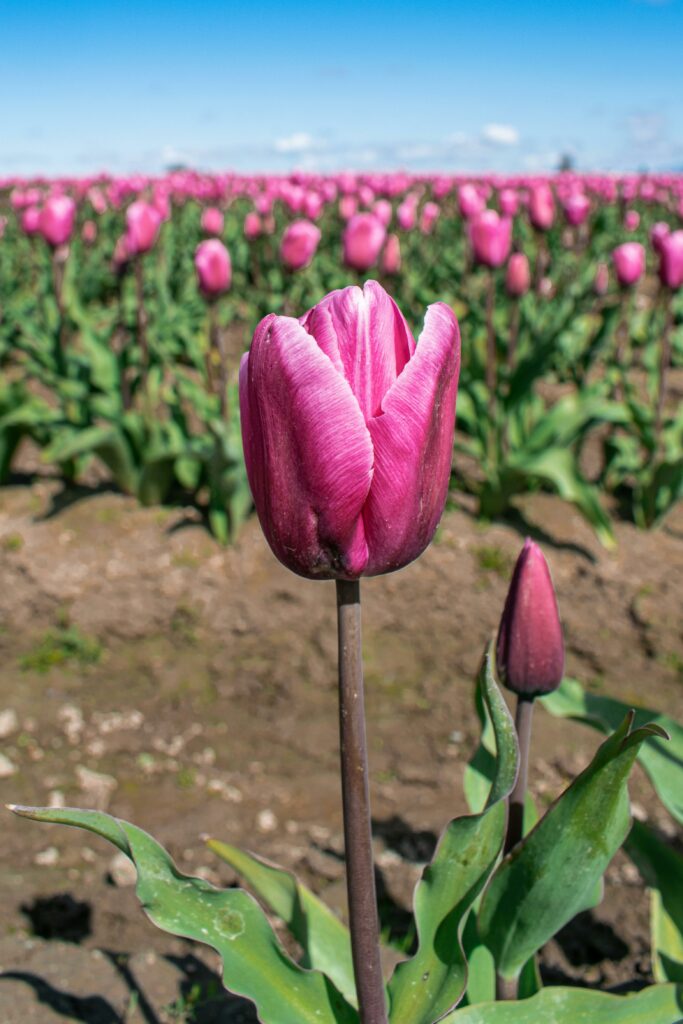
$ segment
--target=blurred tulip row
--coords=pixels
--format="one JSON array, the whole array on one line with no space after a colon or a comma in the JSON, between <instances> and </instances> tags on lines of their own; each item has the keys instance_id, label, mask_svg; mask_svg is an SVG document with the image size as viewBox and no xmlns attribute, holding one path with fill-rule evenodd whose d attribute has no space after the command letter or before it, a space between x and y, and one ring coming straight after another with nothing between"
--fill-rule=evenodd
<instances>
[{"instance_id":1,"label":"blurred tulip row","mask_svg":"<svg viewBox=\"0 0 683 1024\"><path fill-rule=\"evenodd\" d=\"M215 175L178 171L159 178L102 176L70 180L0 180L0 480L7 478L21 442L28 438L69 482L83 478L95 458L106 465L116 484L144 502L195 501L223 541L229 539L252 508L241 451L235 386L237 365L261 318L271 312L300 317L329 291L375 277L393 295L417 335L427 305L441 299L451 305L461 325L462 359L453 492L470 492L482 517L503 516L526 491L548 488L576 506L609 545L614 515L628 515L644 528L658 523L683 495L683 417L680 400L683 359L683 176L462 177L397 174L257 176Z\"/></svg>"}]
</instances>

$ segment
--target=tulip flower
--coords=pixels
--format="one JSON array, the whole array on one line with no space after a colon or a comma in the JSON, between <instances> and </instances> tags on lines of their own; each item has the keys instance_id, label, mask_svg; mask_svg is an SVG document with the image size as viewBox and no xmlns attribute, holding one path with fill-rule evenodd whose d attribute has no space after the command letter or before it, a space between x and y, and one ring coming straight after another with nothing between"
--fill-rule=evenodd
<instances>
[{"instance_id":1,"label":"tulip flower","mask_svg":"<svg viewBox=\"0 0 683 1024\"><path fill-rule=\"evenodd\" d=\"M556 598L548 566L539 545L527 539L516 563L499 628L497 643L497 667L501 679L507 687L519 696L530 698L555 691L562 679L564 668L564 645Z\"/></svg>"},{"instance_id":2,"label":"tulip flower","mask_svg":"<svg viewBox=\"0 0 683 1024\"><path fill-rule=\"evenodd\" d=\"M56 248L65 244L70 240L74 229L76 210L76 204L70 196L62 195L53 195L48 198L40 213L39 229L45 240L51 247Z\"/></svg>"},{"instance_id":3,"label":"tulip flower","mask_svg":"<svg viewBox=\"0 0 683 1024\"><path fill-rule=\"evenodd\" d=\"M478 215L484 210L485 202L477 190L474 185L468 183L461 186L458 192L458 204L461 215L468 220Z\"/></svg>"},{"instance_id":4,"label":"tulip flower","mask_svg":"<svg viewBox=\"0 0 683 1024\"><path fill-rule=\"evenodd\" d=\"M228 250L220 240L213 238L201 242L196 248L194 260L200 289L206 298L212 299L222 294L230 288L232 272L230 256Z\"/></svg>"},{"instance_id":5,"label":"tulip flower","mask_svg":"<svg viewBox=\"0 0 683 1024\"><path fill-rule=\"evenodd\" d=\"M358 205L357 199L352 195L343 195L339 201L339 212L340 216L343 220L348 221L357 213Z\"/></svg>"},{"instance_id":6,"label":"tulip flower","mask_svg":"<svg viewBox=\"0 0 683 1024\"><path fill-rule=\"evenodd\" d=\"M659 276L663 285L673 290L683 287L683 230L677 230L666 235L660 242L660 257Z\"/></svg>"},{"instance_id":7,"label":"tulip flower","mask_svg":"<svg viewBox=\"0 0 683 1024\"><path fill-rule=\"evenodd\" d=\"M249 241L253 241L261 235L262 231L262 223L259 214L255 211L251 211L246 214L244 222L244 232L245 238Z\"/></svg>"},{"instance_id":8,"label":"tulip flower","mask_svg":"<svg viewBox=\"0 0 683 1024\"><path fill-rule=\"evenodd\" d=\"M501 217L495 210L484 210L470 221L469 231L470 239L475 258L478 262L490 267L500 267L506 260L510 251L512 230L512 223L509 218Z\"/></svg>"},{"instance_id":9,"label":"tulip flower","mask_svg":"<svg viewBox=\"0 0 683 1024\"><path fill-rule=\"evenodd\" d=\"M22 211L20 223L22 229L26 235L31 236L38 234L40 231L40 208L33 206L29 206Z\"/></svg>"},{"instance_id":10,"label":"tulip flower","mask_svg":"<svg viewBox=\"0 0 683 1024\"><path fill-rule=\"evenodd\" d=\"M425 203L420 216L420 231L426 235L431 234L434 226L440 214L440 207L435 203L430 201Z\"/></svg>"},{"instance_id":11,"label":"tulip flower","mask_svg":"<svg viewBox=\"0 0 683 1024\"><path fill-rule=\"evenodd\" d=\"M397 209L397 221L400 228L404 231L410 231L415 227L417 216L417 198L413 196L407 196L399 205Z\"/></svg>"},{"instance_id":12,"label":"tulip flower","mask_svg":"<svg viewBox=\"0 0 683 1024\"><path fill-rule=\"evenodd\" d=\"M280 249L280 260L289 271L296 271L307 267L311 262L319 244L321 236L321 231L317 226L306 220L297 220L288 225L283 234Z\"/></svg>"},{"instance_id":13,"label":"tulip flower","mask_svg":"<svg viewBox=\"0 0 683 1024\"><path fill-rule=\"evenodd\" d=\"M84 243L89 246L94 244L97 238L97 224L92 220L88 220L84 222L81 232L81 237Z\"/></svg>"},{"instance_id":14,"label":"tulip flower","mask_svg":"<svg viewBox=\"0 0 683 1024\"><path fill-rule=\"evenodd\" d=\"M201 220L201 227L203 232L212 235L221 235L224 228L224 216L221 210L216 207L208 207L202 211Z\"/></svg>"},{"instance_id":15,"label":"tulip flower","mask_svg":"<svg viewBox=\"0 0 683 1024\"><path fill-rule=\"evenodd\" d=\"M632 232L638 229L640 222L640 214L635 210L628 210L625 215L624 220L624 226L627 231Z\"/></svg>"},{"instance_id":16,"label":"tulip flower","mask_svg":"<svg viewBox=\"0 0 683 1024\"><path fill-rule=\"evenodd\" d=\"M360 272L365 272L376 263L386 237L386 228L378 218L372 213L360 213L354 215L347 223L342 238L344 264Z\"/></svg>"},{"instance_id":17,"label":"tulip flower","mask_svg":"<svg viewBox=\"0 0 683 1024\"><path fill-rule=\"evenodd\" d=\"M162 217L156 207L142 200L138 200L132 203L126 212L126 239L129 255L134 256L142 254L148 251L154 246L162 221Z\"/></svg>"},{"instance_id":18,"label":"tulip flower","mask_svg":"<svg viewBox=\"0 0 683 1024\"><path fill-rule=\"evenodd\" d=\"M546 231L553 225L555 211L553 193L548 183L541 183L534 186L530 193L528 206L531 223L537 230Z\"/></svg>"},{"instance_id":19,"label":"tulip flower","mask_svg":"<svg viewBox=\"0 0 683 1024\"><path fill-rule=\"evenodd\" d=\"M399 308L379 284L369 280L362 289L353 286L329 294L300 320L270 314L260 323L240 368L240 399L245 462L257 513L271 549L284 565L308 579L352 579L396 570L418 557L431 540L444 507L450 475L460 352L459 328L451 308L440 302L429 307L417 348Z\"/></svg>"},{"instance_id":20,"label":"tulip flower","mask_svg":"<svg viewBox=\"0 0 683 1024\"><path fill-rule=\"evenodd\" d=\"M515 297L519 297L525 294L530 289L531 277L529 263L527 256L523 253L517 252L511 255L508 262L505 281L506 289L509 295Z\"/></svg>"},{"instance_id":21,"label":"tulip flower","mask_svg":"<svg viewBox=\"0 0 683 1024\"><path fill-rule=\"evenodd\" d=\"M565 199L562 204L564 213L568 224L574 227L579 226L584 223L590 212L590 200L583 192L574 192Z\"/></svg>"},{"instance_id":22,"label":"tulip flower","mask_svg":"<svg viewBox=\"0 0 683 1024\"><path fill-rule=\"evenodd\" d=\"M633 286L643 275L645 268L645 248L638 242L626 242L615 248L612 254L613 263L619 284L623 287Z\"/></svg>"},{"instance_id":23,"label":"tulip flower","mask_svg":"<svg viewBox=\"0 0 683 1024\"><path fill-rule=\"evenodd\" d=\"M517 213L519 206L519 194L514 189L506 188L501 190L499 197L499 203L501 212L503 216L513 218Z\"/></svg>"},{"instance_id":24,"label":"tulip flower","mask_svg":"<svg viewBox=\"0 0 683 1024\"><path fill-rule=\"evenodd\" d=\"M384 274L389 275L395 275L400 271L401 263L401 255L399 238L397 234L392 234L388 236L381 258L381 268Z\"/></svg>"},{"instance_id":25,"label":"tulip flower","mask_svg":"<svg viewBox=\"0 0 683 1024\"><path fill-rule=\"evenodd\" d=\"M373 204L372 211L387 229L390 225L393 214L392 205L387 199L379 199Z\"/></svg>"},{"instance_id":26,"label":"tulip flower","mask_svg":"<svg viewBox=\"0 0 683 1024\"><path fill-rule=\"evenodd\" d=\"M659 254L661 254L661 243L670 233L671 229L668 223L659 221L655 223L650 230L650 239L653 249Z\"/></svg>"}]
</instances>

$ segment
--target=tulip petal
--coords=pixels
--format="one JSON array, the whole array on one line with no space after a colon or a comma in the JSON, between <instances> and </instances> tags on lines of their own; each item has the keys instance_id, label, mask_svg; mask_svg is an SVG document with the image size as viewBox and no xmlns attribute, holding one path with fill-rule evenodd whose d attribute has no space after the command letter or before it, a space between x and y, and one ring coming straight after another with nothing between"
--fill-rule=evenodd
<instances>
[{"instance_id":1,"label":"tulip petal","mask_svg":"<svg viewBox=\"0 0 683 1024\"><path fill-rule=\"evenodd\" d=\"M302 318L301 322L349 383L366 421L379 414L384 396L394 383L415 351L415 342L404 318L394 301L377 282L367 281L362 290L355 286L332 292Z\"/></svg>"},{"instance_id":2,"label":"tulip petal","mask_svg":"<svg viewBox=\"0 0 683 1024\"><path fill-rule=\"evenodd\" d=\"M240 399L246 468L258 515L265 535L275 555L292 570L308 578L357 577L363 572L368 558L361 512L372 481L373 455L370 435L348 383L297 320L270 314L258 326L250 351L240 365Z\"/></svg>"},{"instance_id":3,"label":"tulip petal","mask_svg":"<svg viewBox=\"0 0 683 1024\"><path fill-rule=\"evenodd\" d=\"M424 327L414 355L384 399L381 414L368 424L375 455L373 480L363 514L366 538L370 553L364 575L372 575L397 569L415 559L429 544L442 513L447 494L451 468L457 388L460 363L460 334L456 318L448 305L437 303L428 308Z\"/></svg>"}]
</instances>

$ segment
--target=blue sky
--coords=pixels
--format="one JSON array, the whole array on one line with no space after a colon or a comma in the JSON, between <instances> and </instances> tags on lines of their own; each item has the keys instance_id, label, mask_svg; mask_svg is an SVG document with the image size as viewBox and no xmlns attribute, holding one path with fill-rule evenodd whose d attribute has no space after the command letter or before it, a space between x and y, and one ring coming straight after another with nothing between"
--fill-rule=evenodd
<instances>
[{"instance_id":1,"label":"blue sky","mask_svg":"<svg viewBox=\"0 0 683 1024\"><path fill-rule=\"evenodd\" d=\"M131 2L0 0L0 177L6 174L159 171L174 161L210 169L286 171L290 169L535 170L553 169L561 152L569 152L583 169L683 168L683 0L516 0L474 0L418 4L366 0L335 4L262 0L259 4L179 0Z\"/></svg>"}]
</instances>

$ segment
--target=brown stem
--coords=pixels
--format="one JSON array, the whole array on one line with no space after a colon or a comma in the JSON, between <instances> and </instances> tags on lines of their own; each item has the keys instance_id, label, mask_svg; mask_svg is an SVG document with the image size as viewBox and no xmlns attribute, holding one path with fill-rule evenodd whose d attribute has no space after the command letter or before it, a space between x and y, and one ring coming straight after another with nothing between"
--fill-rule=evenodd
<instances>
[{"instance_id":1,"label":"brown stem","mask_svg":"<svg viewBox=\"0 0 683 1024\"><path fill-rule=\"evenodd\" d=\"M379 925L373 863L366 735L365 726L361 641L361 612L359 582L337 580L337 602L341 770L347 886L352 955L361 1024L388 1024L379 947Z\"/></svg>"}]
</instances>

